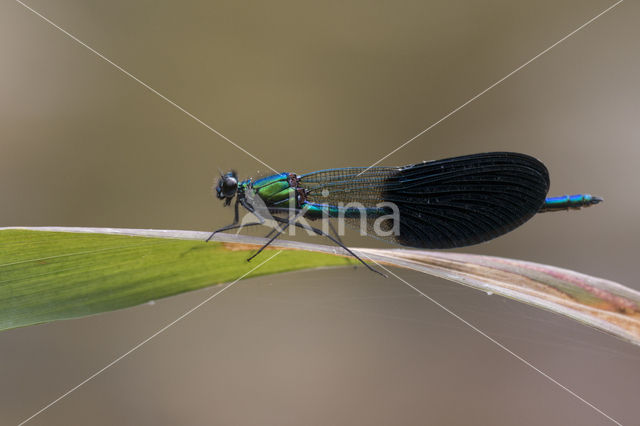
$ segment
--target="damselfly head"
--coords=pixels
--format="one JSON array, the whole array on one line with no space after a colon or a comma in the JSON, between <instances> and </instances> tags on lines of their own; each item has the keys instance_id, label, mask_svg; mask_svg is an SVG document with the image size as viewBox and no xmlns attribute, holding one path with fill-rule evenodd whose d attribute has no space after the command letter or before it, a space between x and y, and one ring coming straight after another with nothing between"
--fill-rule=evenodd
<instances>
[{"instance_id":1,"label":"damselfly head","mask_svg":"<svg viewBox=\"0 0 640 426\"><path fill-rule=\"evenodd\" d=\"M218 199L225 200L225 206L228 206L235 195L237 191L238 183L237 175L235 171L231 171L225 174L221 174L216 187L216 195Z\"/></svg>"}]
</instances>

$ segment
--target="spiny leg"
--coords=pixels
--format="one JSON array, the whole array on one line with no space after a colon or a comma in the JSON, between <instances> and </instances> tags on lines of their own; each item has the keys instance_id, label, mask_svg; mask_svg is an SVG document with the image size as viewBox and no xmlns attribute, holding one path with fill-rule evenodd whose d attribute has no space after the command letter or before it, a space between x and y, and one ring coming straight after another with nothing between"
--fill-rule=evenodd
<instances>
[{"instance_id":1,"label":"spiny leg","mask_svg":"<svg viewBox=\"0 0 640 426\"><path fill-rule=\"evenodd\" d=\"M330 235L325 233L321 230L310 226L306 226L302 224L296 222L292 224L303 229L312 231L318 235L324 236L328 238L336 244L341 247L360 262L371 271L381 275L386 278L389 278L385 274L373 268L365 262L357 255L351 250L339 241ZM284 219L275 217L273 218L283 223L291 223Z\"/></svg>"},{"instance_id":2,"label":"spiny leg","mask_svg":"<svg viewBox=\"0 0 640 426\"><path fill-rule=\"evenodd\" d=\"M387 275L373 268L346 246L342 242L338 234L330 222L329 223L331 229L337 237L335 238L319 229L301 224L295 221L306 211L301 209L274 208L270 211L290 212L295 211L299 213L291 220L286 219L275 216L272 217L275 221L286 224L281 230L264 245L253 255L247 259L248 261L256 256L269 245L292 224L300 228L316 233L317 235L324 236L328 238L337 245L341 247L360 262L368 269L387 278ZM253 212L263 223L265 219L258 215L253 210L250 205L246 205L242 203L244 207ZM266 237L270 236L278 228L275 228L268 233Z\"/></svg>"},{"instance_id":3,"label":"spiny leg","mask_svg":"<svg viewBox=\"0 0 640 426\"><path fill-rule=\"evenodd\" d=\"M299 223L295 222L295 226L306 230L310 230L318 235L324 236L328 238L337 245L341 247L359 261L370 270L379 274L387 278L386 275L374 269L347 247L342 241L339 235L333 226L329 218L328 218L330 230L335 234L336 238L333 237L319 229L309 226L305 226ZM276 210L283 212L289 212L294 211L299 212L294 219L294 222L300 215L304 214L303 209L297 209L279 208ZM282 223L292 223L286 219L274 217L274 219Z\"/></svg>"},{"instance_id":4,"label":"spiny leg","mask_svg":"<svg viewBox=\"0 0 640 426\"><path fill-rule=\"evenodd\" d=\"M243 199L237 199L234 205L234 220L232 224L226 226L212 232L212 234L204 241L207 242L211 240L211 239L216 233L239 228L264 224L265 220L262 216L255 212L255 210L252 205L247 202ZM258 218L259 222L252 222L244 224L238 224L239 220L239 205L241 205Z\"/></svg>"},{"instance_id":5,"label":"spiny leg","mask_svg":"<svg viewBox=\"0 0 640 426\"><path fill-rule=\"evenodd\" d=\"M234 219L233 223L235 224L238 223L239 219L239 202L236 198L236 201L234 205Z\"/></svg>"},{"instance_id":6,"label":"spiny leg","mask_svg":"<svg viewBox=\"0 0 640 426\"><path fill-rule=\"evenodd\" d=\"M269 232L265 238L268 238L273 232L277 231L277 233L254 254L247 259L248 262L255 257L283 233L292 223L295 224L297 219L302 215L303 215L306 210L300 209L288 209L288 211L298 211L298 213L291 221L277 217L273 217L273 219L281 223L285 223L284 227L275 226L273 230Z\"/></svg>"},{"instance_id":7,"label":"spiny leg","mask_svg":"<svg viewBox=\"0 0 640 426\"><path fill-rule=\"evenodd\" d=\"M328 218L327 218L331 232L332 230L334 234L341 245L344 245L338 233L335 229L331 222L332 221Z\"/></svg>"},{"instance_id":8,"label":"spiny leg","mask_svg":"<svg viewBox=\"0 0 640 426\"><path fill-rule=\"evenodd\" d=\"M331 218L328 217L324 219L326 219L331 233L332 231L340 245L344 245L338 233L332 223ZM295 209L285 208L279 207L281 208L272 208L272 211L277 212L282 212L286 213L295 212L299 213L299 215L304 213L302 209ZM264 237L267 238L271 233Z\"/></svg>"},{"instance_id":9,"label":"spiny leg","mask_svg":"<svg viewBox=\"0 0 640 426\"><path fill-rule=\"evenodd\" d=\"M238 227L237 225L239 221L239 202L237 199L234 205L234 218L233 223L222 228L216 230L212 232L210 236L205 240L205 242L209 242L214 235L219 232L225 231L230 229L234 229Z\"/></svg>"},{"instance_id":10,"label":"spiny leg","mask_svg":"<svg viewBox=\"0 0 640 426\"><path fill-rule=\"evenodd\" d=\"M268 246L276 239L287 229L290 224L291 223L287 223L286 225L280 228L276 234L255 253L247 259L247 261L251 261L252 259L258 255ZM274 228L268 235L269 235L278 229Z\"/></svg>"},{"instance_id":11,"label":"spiny leg","mask_svg":"<svg viewBox=\"0 0 640 426\"><path fill-rule=\"evenodd\" d=\"M296 219L305 212L301 209L293 209L289 208L273 207L275 208L270 208L270 212L273 213L287 213L296 212L299 214L295 216L295 220ZM275 232L280 229L279 226L275 226L272 230L267 233L263 238L268 238ZM283 231L279 232L280 234L285 230L281 230ZM255 211L254 214L256 214Z\"/></svg>"},{"instance_id":12,"label":"spiny leg","mask_svg":"<svg viewBox=\"0 0 640 426\"><path fill-rule=\"evenodd\" d=\"M213 236L217 233L229 230L234 229L252 226L258 225L262 225L264 223L262 222L249 222L251 223L241 224L234 224L228 225L212 232L212 233L205 241L205 242L209 242Z\"/></svg>"},{"instance_id":13,"label":"spiny leg","mask_svg":"<svg viewBox=\"0 0 640 426\"><path fill-rule=\"evenodd\" d=\"M279 208L278 208L273 208L271 209L272 213L286 213L290 214L292 212L296 212L302 214L302 209ZM268 238L275 232L280 228L276 226L263 238ZM297 215L296 218L297 220Z\"/></svg>"},{"instance_id":14,"label":"spiny leg","mask_svg":"<svg viewBox=\"0 0 640 426\"><path fill-rule=\"evenodd\" d=\"M264 238L269 238L275 231L276 233L277 228L273 228Z\"/></svg>"}]
</instances>

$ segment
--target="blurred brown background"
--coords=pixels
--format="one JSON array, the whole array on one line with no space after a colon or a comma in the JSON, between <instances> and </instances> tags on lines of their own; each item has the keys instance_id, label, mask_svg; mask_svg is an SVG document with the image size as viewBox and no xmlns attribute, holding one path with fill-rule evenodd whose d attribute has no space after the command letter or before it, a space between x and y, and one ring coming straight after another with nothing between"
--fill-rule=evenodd
<instances>
[{"instance_id":1,"label":"blurred brown background","mask_svg":"<svg viewBox=\"0 0 640 426\"><path fill-rule=\"evenodd\" d=\"M33 1L28 4L276 169L301 173L329 167L369 165L612 4L602 0L521 1L279 2ZM295 273L245 280L30 422L34 425L103 424L337 425L370 424L611 424L605 418L394 279L382 279L360 268ZM11 1L0 3L0 226L23 225L103 226L210 230L229 223L233 215L210 194L219 168L237 168L242 178L265 175L270 171L21 6ZM640 245L638 179L640 91L639 4L626 1L385 161L388 166L491 150L521 151L542 159L551 171L553 195L586 191L605 197L604 205L580 212L541 215L506 237L464 251L525 259L570 268L640 288L636 270ZM398 270L399 274L624 424L638 424L637 399L640 389L640 350L555 315L415 273ZM207 289L132 309L89 318L2 332L0 336L0 424L18 423L212 293ZM349 244L379 246L376 240L351 237Z\"/></svg>"}]
</instances>

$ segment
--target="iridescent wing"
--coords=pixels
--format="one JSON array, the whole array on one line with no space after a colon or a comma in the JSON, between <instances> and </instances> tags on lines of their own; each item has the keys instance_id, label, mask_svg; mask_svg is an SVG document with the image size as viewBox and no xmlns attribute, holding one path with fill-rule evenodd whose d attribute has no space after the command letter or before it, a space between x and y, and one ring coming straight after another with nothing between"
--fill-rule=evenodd
<instances>
[{"instance_id":1,"label":"iridescent wing","mask_svg":"<svg viewBox=\"0 0 640 426\"><path fill-rule=\"evenodd\" d=\"M536 214L544 202L549 186L549 177L546 167L537 159L523 154L503 152L477 154L427 162L401 167L348 168L324 170L300 176L299 185L308 190L307 200L313 203L336 205L351 203L360 203L365 207L373 207L380 202L392 202L398 207L400 222L400 235L384 238L406 246L426 248L454 248L480 243L500 236L516 228ZM371 224L374 218L369 217L368 230L373 231Z\"/></svg>"}]
</instances>

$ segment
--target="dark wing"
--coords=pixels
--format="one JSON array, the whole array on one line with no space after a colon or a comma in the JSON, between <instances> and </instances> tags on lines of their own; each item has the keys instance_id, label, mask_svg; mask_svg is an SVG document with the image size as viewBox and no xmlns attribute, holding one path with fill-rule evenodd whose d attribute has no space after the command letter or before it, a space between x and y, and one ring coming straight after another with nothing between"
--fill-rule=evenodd
<instances>
[{"instance_id":1,"label":"dark wing","mask_svg":"<svg viewBox=\"0 0 640 426\"><path fill-rule=\"evenodd\" d=\"M426 248L450 248L466 246L490 240L515 229L536 214L544 202L549 186L549 179L546 167L537 159L523 154L502 152L469 155L394 168L380 167L372 168L358 176L366 168L353 168L326 170L301 176L299 185L309 190L307 199L312 202L334 204L356 202L362 203L366 207L373 207L380 202L393 202L398 208L400 219L400 235L385 238L406 246Z\"/></svg>"}]
</instances>

